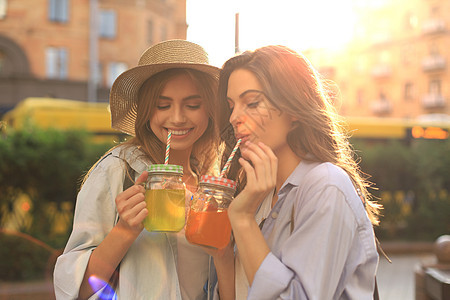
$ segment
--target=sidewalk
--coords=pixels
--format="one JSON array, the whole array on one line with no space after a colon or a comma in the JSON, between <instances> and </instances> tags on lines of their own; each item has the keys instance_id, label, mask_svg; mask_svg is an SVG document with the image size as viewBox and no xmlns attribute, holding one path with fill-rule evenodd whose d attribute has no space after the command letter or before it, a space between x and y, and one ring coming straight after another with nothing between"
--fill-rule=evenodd
<instances>
[{"instance_id":1,"label":"sidewalk","mask_svg":"<svg viewBox=\"0 0 450 300\"><path fill-rule=\"evenodd\" d=\"M7 282L9 283L0 282L0 300L54 300L55 298L53 288L53 284L50 278L47 280L36 281L26 282Z\"/></svg>"},{"instance_id":2,"label":"sidewalk","mask_svg":"<svg viewBox=\"0 0 450 300\"><path fill-rule=\"evenodd\" d=\"M380 263L378 268L377 277L378 288L379 288L380 299L385 300L415 300L415 270L419 268L421 264L427 264L435 261L435 256L431 253L414 253L412 254L399 254L389 255L389 256L393 263L389 263L385 258L380 258Z\"/></svg>"},{"instance_id":3,"label":"sidewalk","mask_svg":"<svg viewBox=\"0 0 450 300\"><path fill-rule=\"evenodd\" d=\"M414 270L422 263L429 263L434 261L435 257L433 253L433 243L419 242L385 242L381 241L381 245L384 250L392 261L390 264L384 257L380 255L380 263L378 268L377 277L380 299L385 300L415 300L415 287ZM55 300L51 278L46 280L29 282L4 283L0 282L0 300Z\"/></svg>"},{"instance_id":4,"label":"sidewalk","mask_svg":"<svg viewBox=\"0 0 450 300\"><path fill-rule=\"evenodd\" d=\"M420 265L433 263L436 259L433 253L433 242L385 242L381 241L381 246L393 263L389 263L381 254L377 274L377 280L380 297L383 300L415 300L415 271Z\"/></svg>"}]
</instances>

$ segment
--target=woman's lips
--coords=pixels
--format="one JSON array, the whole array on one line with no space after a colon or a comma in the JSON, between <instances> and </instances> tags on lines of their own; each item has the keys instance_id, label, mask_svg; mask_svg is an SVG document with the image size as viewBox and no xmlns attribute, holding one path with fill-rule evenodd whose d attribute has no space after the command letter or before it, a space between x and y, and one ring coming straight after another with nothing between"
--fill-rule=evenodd
<instances>
[{"instance_id":1,"label":"woman's lips","mask_svg":"<svg viewBox=\"0 0 450 300\"><path fill-rule=\"evenodd\" d=\"M236 137L236 141L240 139L241 139L241 144L242 146L245 142L245 141L249 140L250 136L251 135L237 135Z\"/></svg>"}]
</instances>

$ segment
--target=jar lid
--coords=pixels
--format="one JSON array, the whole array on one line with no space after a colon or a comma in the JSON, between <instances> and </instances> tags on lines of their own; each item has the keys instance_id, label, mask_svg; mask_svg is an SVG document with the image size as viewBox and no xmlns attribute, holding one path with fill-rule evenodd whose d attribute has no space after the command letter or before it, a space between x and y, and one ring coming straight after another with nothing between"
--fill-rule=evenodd
<instances>
[{"instance_id":1,"label":"jar lid","mask_svg":"<svg viewBox=\"0 0 450 300\"><path fill-rule=\"evenodd\" d=\"M202 175L200 179L200 184L203 183L205 183L217 185L230 188L235 190L236 188L236 182L232 180L222 177L218 177L207 175Z\"/></svg>"},{"instance_id":2,"label":"jar lid","mask_svg":"<svg viewBox=\"0 0 450 300\"><path fill-rule=\"evenodd\" d=\"M183 174L183 167L179 165L165 164L153 164L149 166L148 171L150 173L175 173L181 175Z\"/></svg>"}]
</instances>

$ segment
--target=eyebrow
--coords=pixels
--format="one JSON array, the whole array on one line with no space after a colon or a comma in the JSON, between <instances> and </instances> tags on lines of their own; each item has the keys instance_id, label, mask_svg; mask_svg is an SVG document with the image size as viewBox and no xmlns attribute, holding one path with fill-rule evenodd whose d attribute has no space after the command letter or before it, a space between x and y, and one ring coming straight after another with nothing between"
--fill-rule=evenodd
<instances>
[{"instance_id":1,"label":"eyebrow","mask_svg":"<svg viewBox=\"0 0 450 300\"><path fill-rule=\"evenodd\" d=\"M191 95L182 99L182 101L186 101L195 99L199 99L203 98L199 95L195 94L196 95ZM161 95L160 94L159 99L164 100L174 101L173 100L173 99L169 97Z\"/></svg>"},{"instance_id":2,"label":"eyebrow","mask_svg":"<svg viewBox=\"0 0 450 300\"><path fill-rule=\"evenodd\" d=\"M248 89L250 90L247 90L240 94L239 97L240 98L242 99L244 97L249 93L259 93L264 94L264 92L260 90L252 89ZM227 97L227 99L233 102L235 102L229 97Z\"/></svg>"}]
</instances>

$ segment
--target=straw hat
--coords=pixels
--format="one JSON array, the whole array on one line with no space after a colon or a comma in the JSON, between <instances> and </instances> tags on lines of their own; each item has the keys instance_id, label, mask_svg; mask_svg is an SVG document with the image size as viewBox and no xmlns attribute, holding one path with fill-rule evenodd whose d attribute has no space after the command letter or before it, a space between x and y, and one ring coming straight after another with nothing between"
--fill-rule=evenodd
<instances>
[{"instance_id":1,"label":"straw hat","mask_svg":"<svg viewBox=\"0 0 450 300\"><path fill-rule=\"evenodd\" d=\"M140 88L145 81L155 74L168 69L177 68L185 68L194 69L208 74L217 79L219 75L219 68L209 64L208 56L205 50L200 46L194 43L184 40L168 40L149 47L141 56L137 66L122 73L114 82L110 92L110 108L111 112L112 128L116 129L133 136L135 135L135 122L137 114L137 107L138 93Z\"/></svg>"}]
</instances>

